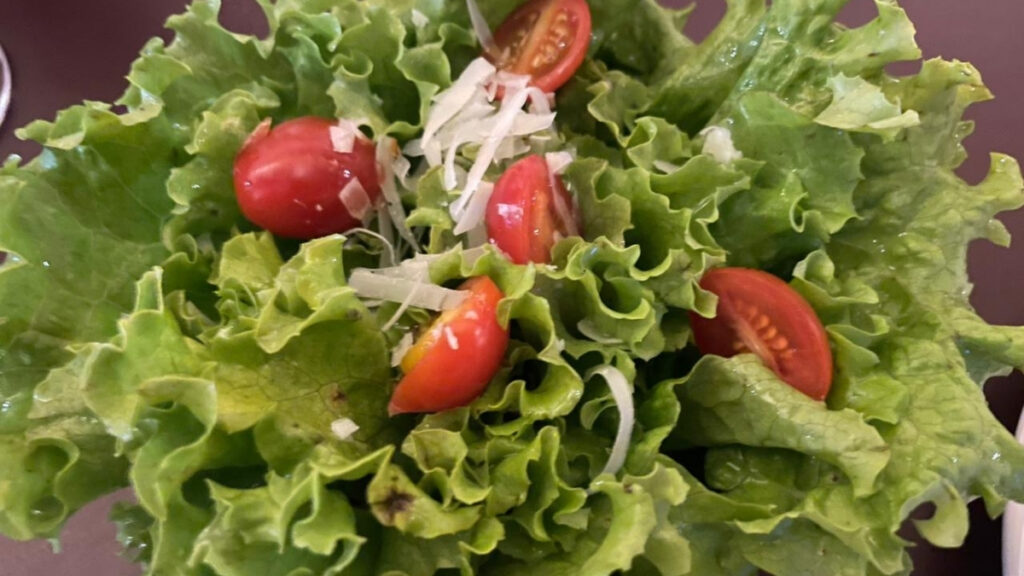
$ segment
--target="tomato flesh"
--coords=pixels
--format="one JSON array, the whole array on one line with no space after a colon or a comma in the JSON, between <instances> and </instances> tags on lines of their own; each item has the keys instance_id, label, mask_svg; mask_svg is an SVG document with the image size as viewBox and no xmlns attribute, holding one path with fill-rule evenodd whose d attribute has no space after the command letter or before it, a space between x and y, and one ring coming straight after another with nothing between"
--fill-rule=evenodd
<instances>
[{"instance_id":1,"label":"tomato flesh","mask_svg":"<svg viewBox=\"0 0 1024 576\"><path fill-rule=\"evenodd\" d=\"M467 405L480 395L497 372L508 344L509 334L498 322L497 307L504 295L490 278L481 275L467 281L459 288L468 292L469 296L458 308L443 312L402 359L401 366L404 376L394 392L389 405L389 414L436 412Z\"/></svg>"},{"instance_id":2,"label":"tomato flesh","mask_svg":"<svg viewBox=\"0 0 1024 576\"><path fill-rule=\"evenodd\" d=\"M529 0L513 12L499 27L495 33L498 54L486 55L497 67L509 72L531 76L533 85L547 92L553 92L563 85L572 76L582 63L589 46L592 25L590 11L586 0Z\"/></svg>"},{"instance_id":3,"label":"tomato flesh","mask_svg":"<svg viewBox=\"0 0 1024 576\"><path fill-rule=\"evenodd\" d=\"M317 117L303 117L284 122L269 130L264 124L250 137L236 158L234 168L234 186L239 206L248 220L278 236L301 239L308 239L346 231L361 224L360 218L350 213L341 197L341 191L357 177L371 205L379 200L381 193L373 143L361 135L356 136L351 153L340 153L335 150L330 135L333 122Z\"/></svg>"},{"instance_id":4,"label":"tomato flesh","mask_svg":"<svg viewBox=\"0 0 1024 576\"><path fill-rule=\"evenodd\" d=\"M538 155L532 155L516 162L500 177L488 202L485 218L489 241L500 249L515 263L524 265L528 262L549 263L551 259L551 249L559 238L579 234L578 216L572 201L560 177L551 174L544 158Z\"/></svg>"},{"instance_id":5,"label":"tomato flesh","mask_svg":"<svg viewBox=\"0 0 1024 576\"><path fill-rule=\"evenodd\" d=\"M825 329L813 309L797 292L779 278L762 271L742 268L722 268L706 272L700 283L701 287L719 296L717 316L711 320L691 312L691 323L697 345L702 353L729 357L744 353L754 353L782 379L801 392L817 400L825 400L830 389L833 375L833 361Z\"/></svg>"}]
</instances>

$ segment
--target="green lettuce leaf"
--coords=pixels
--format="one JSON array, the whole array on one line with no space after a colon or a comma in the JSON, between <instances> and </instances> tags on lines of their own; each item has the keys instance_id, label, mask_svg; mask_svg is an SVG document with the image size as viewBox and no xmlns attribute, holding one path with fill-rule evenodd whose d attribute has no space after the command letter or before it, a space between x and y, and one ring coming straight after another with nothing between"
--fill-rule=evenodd
<instances>
[{"instance_id":1,"label":"green lettuce leaf","mask_svg":"<svg viewBox=\"0 0 1024 576\"><path fill-rule=\"evenodd\" d=\"M993 516L1011 499L1024 500L1024 451L987 410L981 386L987 377L1024 365L1024 329L988 326L970 307L965 248L972 240L1010 241L995 214L1024 205L1017 163L996 154L989 178L972 187L956 176L971 125L962 119L967 106L990 97L973 67L958 62L930 61L914 76L891 78L886 65L919 57L910 22L895 1L877 0L878 18L852 30L834 23L842 0L730 1L722 23L698 44L679 32L690 11L668 10L651 1L592 0L594 36L585 65L558 94L558 133L531 151L575 150L563 178L579 205L584 234L557 242L550 265L514 266L494 248L464 249L454 235L442 170L415 171L403 201L429 255L431 281L447 287L486 274L504 291L498 320L510 330L508 353L483 394L468 406L436 415L388 417L386 405L400 374L390 359L399 339L432 321L429 311L408 308L384 331L399 305L366 301L346 284L353 268L379 266L387 246L361 232L297 243L252 230L236 206L230 170L238 150L256 125L307 115L364 119L372 136L417 137L435 97L480 53L463 0L262 0L269 31L263 38L233 33L220 26L217 0L199 0L168 22L174 41L151 40L131 69L121 110L90 102L20 132L44 144L44 154L25 165L11 160L0 173L0 317L0 532L16 538L53 537L73 511L106 492L131 484L138 502L115 511L122 542L151 575L463 574L716 575L906 574L911 567L899 530L917 508L930 503L935 513L913 523L924 538L938 546L959 546L968 530L966 503L980 496ZM752 356L699 358L691 344L690 314L714 317L717 299L698 286L705 271L721 265L761 267L790 281L823 319L834 351L835 381L827 403L814 402L787 386ZM631 386L635 412L624 469L604 474L625 410L593 370L602 364L618 368ZM743 157L724 164L705 152L702 128L726 128ZM480 0L482 14L494 27L520 3L515 0ZM333 424L344 418L359 429L338 437Z\"/></svg>"}]
</instances>

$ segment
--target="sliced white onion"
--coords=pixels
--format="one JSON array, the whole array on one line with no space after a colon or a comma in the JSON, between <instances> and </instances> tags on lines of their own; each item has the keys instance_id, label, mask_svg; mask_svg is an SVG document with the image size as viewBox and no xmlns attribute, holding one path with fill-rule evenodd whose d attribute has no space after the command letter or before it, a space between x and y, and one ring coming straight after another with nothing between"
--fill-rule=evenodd
<instances>
[{"instance_id":1,"label":"sliced white onion","mask_svg":"<svg viewBox=\"0 0 1024 576\"><path fill-rule=\"evenodd\" d=\"M465 236L465 241L464 243L467 248L474 248L486 245L489 241L486 225L481 225L468 231Z\"/></svg>"},{"instance_id":2,"label":"sliced white onion","mask_svg":"<svg viewBox=\"0 0 1024 576\"><path fill-rule=\"evenodd\" d=\"M551 173L557 175L561 175L565 170L575 159L573 153L568 151L545 153L545 160Z\"/></svg>"},{"instance_id":3,"label":"sliced white onion","mask_svg":"<svg viewBox=\"0 0 1024 576\"><path fill-rule=\"evenodd\" d=\"M709 126L702 130L699 134L705 137L702 153L710 156L718 162L722 164L729 164L744 157L742 153L736 149L729 129L721 126Z\"/></svg>"},{"instance_id":4,"label":"sliced white onion","mask_svg":"<svg viewBox=\"0 0 1024 576\"><path fill-rule=\"evenodd\" d=\"M422 139L416 138L418 139L413 139L407 142L402 151L404 155L415 157L419 157L425 155Z\"/></svg>"},{"instance_id":5,"label":"sliced white onion","mask_svg":"<svg viewBox=\"0 0 1024 576\"><path fill-rule=\"evenodd\" d=\"M351 216L361 221L365 221L365 219L371 210L372 206L372 202L369 196L358 177L353 177L338 194L339 198L346 209Z\"/></svg>"},{"instance_id":6,"label":"sliced white onion","mask_svg":"<svg viewBox=\"0 0 1024 576\"><path fill-rule=\"evenodd\" d=\"M0 126L2 126L7 114L10 105L12 90L12 78L11 69L6 54L0 45Z\"/></svg>"},{"instance_id":7,"label":"sliced white onion","mask_svg":"<svg viewBox=\"0 0 1024 576\"><path fill-rule=\"evenodd\" d=\"M514 136L526 136L549 129L553 126L556 115L553 113L535 114L529 113L524 113L515 118L514 123L510 131L509 135Z\"/></svg>"},{"instance_id":8,"label":"sliced white onion","mask_svg":"<svg viewBox=\"0 0 1024 576\"><path fill-rule=\"evenodd\" d=\"M396 186L393 165L395 157L394 151L397 147L396 141L392 138L384 136L379 139L376 146L376 156L379 172L381 189L390 215L392 224L402 238L412 246L415 251L419 251L419 246L414 235L406 223L406 217L401 198Z\"/></svg>"},{"instance_id":9,"label":"sliced white onion","mask_svg":"<svg viewBox=\"0 0 1024 576\"><path fill-rule=\"evenodd\" d=\"M495 155L495 162L499 162L503 160L507 160L521 156L527 153L531 150L525 139L521 138L509 138L502 143Z\"/></svg>"},{"instance_id":10,"label":"sliced white onion","mask_svg":"<svg viewBox=\"0 0 1024 576\"><path fill-rule=\"evenodd\" d=\"M665 161L659 160L655 160L652 164L654 168L664 173L669 174L673 173L681 168L681 166Z\"/></svg>"},{"instance_id":11,"label":"sliced white onion","mask_svg":"<svg viewBox=\"0 0 1024 576\"><path fill-rule=\"evenodd\" d=\"M479 42L484 52L493 56L497 56L499 52L491 31L476 1L477 0L466 0L468 11L473 28Z\"/></svg>"},{"instance_id":12,"label":"sliced white onion","mask_svg":"<svg viewBox=\"0 0 1024 576\"><path fill-rule=\"evenodd\" d=\"M377 210L377 226L380 237L383 238L387 245L391 247L389 260L385 260L385 253L381 252L380 267L395 265L397 252L396 247L397 242L394 233L394 228L391 222L390 215L386 205L380 205Z\"/></svg>"},{"instance_id":13,"label":"sliced white onion","mask_svg":"<svg viewBox=\"0 0 1024 576\"><path fill-rule=\"evenodd\" d=\"M463 129L466 124L476 124L476 121L486 118L494 114L495 106L486 100L486 96L478 86L478 91L467 101L463 107L436 132L435 138L440 141L443 148L449 147L454 134Z\"/></svg>"},{"instance_id":14,"label":"sliced white onion","mask_svg":"<svg viewBox=\"0 0 1024 576\"><path fill-rule=\"evenodd\" d=\"M409 182L409 174L411 170L411 162L403 154L399 154L394 160L392 166L395 176L398 180L400 185L407 190L413 190Z\"/></svg>"},{"instance_id":15,"label":"sliced white onion","mask_svg":"<svg viewBox=\"0 0 1024 576\"><path fill-rule=\"evenodd\" d=\"M483 225L488 203L493 191L494 185L489 182L482 182L479 187L478 191L470 201L463 216L458 222L454 230L454 234L460 235L481 227Z\"/></svg>"},{"instance_id":16,"label":"sliced white onion","mask_svg":"<svg viewBox=\"0 0 1024 576\"><path fill-rule=\"evenodd\" d=\"M398 367L401 363L405 356L413 346L415 340L412 332L406 332L393 349L391 356L391 367Z\"/></svg>"},{"instance_id":17,"label":"sliced white onion","mask_svg":"<svg viewBox=\"0 0 1024 576\"><path fill-rule=\"evenodd\" d=\"M346 119L339 119L336 124L330 127L329 133L333 149L338 153L347 154L353 151L356 138L363 136L359 128L362 123Z\"/></svg>"},{"instance_id":18,"label":"sliced white onion","mask_svg":"<svg viewBox=\"0 0 1024 576\"><path fill-rule=\"evenodd\" d=\"M485 104L484 114L478 114L480 110L475 103L468 105L466 114L460 114L438 133L437 137L431 142L431 146L437 145L446 150L444 157L445 183L447 190L455 189L459 184L456 171L458 152L462 145L484 143L492 133L496 116L493 107ZM550 128L554 125L555 114L532 114L522 113L515 118L512 128L498 144L491 162L512 158L527 152L531 149L522 138ZM435 151L431 150L427 162Z\"/></svg>"},{"instance_id":19,"label":"sliced white onion","mask_svg":"<svg viewBox=\"0 0 1024 576\"><path fill-rule=\"evenodd\" d=\"M522 144L521 139L504 139L495 151L494 162L499 162L513 158L517 155L516 153L517 149L522 149Z\"/></svg>"},{"instance_id":20,"label":"sliced white onion","mask_svg":"<svg viewBox=\"0 0 1024 576\"><path fill-rule=\"evenodd\" d=\"M451 207L450 211L455 221L459 221L464 213L469 202L476 193L486 171L493 161L496 150L500 144L510 133L518 115L523 113L522 109L527 100L528 92L522 89L507 90L498 113L495 117L491 132L483 142L470 170L461 196Z\"/></svg>"},{"instance_id":21,"label":"sliced white onion","mask_svg":"<svg viewBox=\"0 0 1024 576\"><path fill-rule=\"evenodd\" d=\"M476 199L487 170L497 161L509 160L528 152L530 147L526 139L553 128L555 115L551 110L551 96L529 85L530 77L497 70L485 58L478 58L472 62L450 87L437 96L428 116L422 138L408 143L405 150L409 155L424 156L428 166L443 166L444 186L449 190L461 190L461 194L449 207L458 234L464 234L479 227L486 199ZM464 177L459 159L462 147L471 147L474 152L470 166ZM503 93L501 102L494 100L499 88ZM470 0L470 11L474 13L475 3ZM528 102L532 103L529 112L523 109Z\"/></svg>"},{"instance_id":22,"label":"sliced white onion","mask_svg":"<svg viewBox=\"0 0 1024 576\"><path fill-rule=\"evenodd\" d=\"M416 300L423 290L438 287L430 282L429 265L433 259L413 257L415 258L403 261L399 266L375 270L374 273L415 283L415 285L390 318L380 329L387 331L398 322L408 309ZM453 291L457 293L465 296L463 292Z\"/></svg>"},{"instance_id":23,"label":"sliced white onion","mask_svg":"<svg viewBox=\"0 0 1024 576\"><path fill-rule=\"evenodd\" d=\"M408 294L386 323L381 326L381 331L387 331L397 323L416 299L424 287L429 285L422 282L415 282Z\"/></svg>"},{"instance_id":24,"label":"sliced white onion","mask_svg":"<svg viewBox=\"0 0 1024 576\"><path fill-rule=\"evenodd\" d=\"M456 170L456 164L458 148L463 144L469 141L473 127L464 125L461 131L454 134L445 154L444 165L444 185L446 190L451 190L456 188L459 183L458 174Z\"/></svg>"},{"instance_id":25,"label":"sliced white onion","mask_svg":"<svg viewBox=\"0 0 1024 576\"><path fill-rule=\"evenodd\" d=\"M591 375L599 375L606 381L619 412L619 423L610 456L601 474L618 474L625 462L631 440L635 417L632 391L628 382L622 372L609 365L604 365L592 370Z\"/></svg>"},{"instance_id":26,"label":"sliced white onion","mask_svg":"<svg viewBox=\"0 0 1024 576\"><path fill-rule=\"evenodd\" d=\"M344 441L350 439L353 434L359 430L359 426L352 420L348 418L341 418L331 423L331 431L337 438Z\"/></svg>"},{"instance_id":27,"label":"sliced white onion","mask_svg":"<svg viewBox=\"0 0 1024 576\"><path fill-rule=\"evenodd\" d=\"M530 107L530 112L537 114L548 114L553 110L555 94L551 93L547 93L536 87L530 86L526 89L529 91Z\"/></svg>"},{"instance_id":28,"label":"sliced white onion","mask_svg":"<svg viewBox=\"0 0 1024 576\"><path fill-rule=\"evenodd\" d=\"M518 90L527 89L530 80L530 76L517 74L503 70L499 70L495 75L494 80L507 89L514 89Z\"/></svg>"},{"instance_id":29,"label":"sliced white onion","mask_svg":"<svg viewBox=\"0 0 1024 576\"><path fill-rule=\"evenodd\" d=\"M567 152L547 153L545 159L548 166L548 176L552 194L553 203L556 214L570 236L580 236L580 231L574 213L573 207L568 205L564 196L559 191L564 188L558 180L558 176L573 160L572 154ZM562 238L556 238L557 242Z\"/></svg>"},{"instance_id":30,"label":"sliced white onion","mask_svg":"<svg viewBox=\"0 0 1024 576\"><path fill-rule=\"evenodd\" d=\"M418 29L422 29L430 23L429 18L425 14L414 8L411 13L412 22L414 26Z\"/></svg>"},{"instance_id":31,"label":"sliced white onion","mask_svg":"<svg viewBox=\"0 0 1024 576\"><path fill-rule=\"evenodd\" d=\"M423 152L428 162L432 166L440 165L443 151L441 143L435 140L428 143Z\"/></svg>"},{"instance_id":32,"label":"sliced white onion","mask_svg":"<svg viewBox=\"0 0 1024 576\"><path fill-rule=\"evenodd\" d=\"M429 283L429 262L424 260L410 259L401 262L399 265L390 267L380 268L372 270L373 274L402 279L423 283Z\"/></svg>"},{"instance_id":33,"label":"sliced white onion","mask_svg":"<svg viewBox=\"0 0 1024 576\"><path fill-rule=\"evenodd\" d=\"M368 269L355 269L350 277L349 285L362 297L400 303L408 302L409 306L437 311L448 310L458 307L468 296L465 292L446 288L424 282L380 274Z\"/></svg>"},{"instance_id":34,"label":"sliced white onion","mask_svg":"<svg viewBox=\"0 0 1024 576\"><path fill-rule=\"evenodd\" d=\"M429 113L422 138L424 149L438 130L463 109L477 91L488 82L496 70L494 66L484 58L477 58L471 62L467 68L449 88L434 97L434 104Z\"/></svg>"}]
</instances>

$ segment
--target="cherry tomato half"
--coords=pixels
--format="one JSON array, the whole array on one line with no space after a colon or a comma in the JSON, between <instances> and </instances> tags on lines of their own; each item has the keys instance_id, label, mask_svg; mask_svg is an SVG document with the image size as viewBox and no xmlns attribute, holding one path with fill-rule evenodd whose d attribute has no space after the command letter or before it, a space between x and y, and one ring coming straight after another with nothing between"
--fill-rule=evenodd
<instances>
[{"instance_id":1,"label":"cherry tomato half","mask_svg":"<svg viewBox=\"0 0 1024 576\"><path fill-rule=\"evenodd\" d=\"M551 261L551 250L560 235L564 237L579 234L578 218L572 200L559 177L550 173L547 163L541 156L533 155L517 161L500 177L488 202L485 217L485 222L490 242L498 247L515 263L524 264L528 262L547 263Z\"/></svg>"},{"instance_id":2,"label":"cherry tomato half","mask_svg":"<svg viewBox=\"0 0 1024 576\"><path fill-rule=\"evenodd\" d=\"M323 118L303 117L284 122L269 130L264 125L257 129L243 147L234 163L234 184L237 198L243 214L253 223L279 236L301 239L310 239L344 231L360 225L360 219L350 213L341 197L341 192L356 177L371 205L377 202L381 194L373 144L362 135L356 136L351 153L338 153L333 146L330 131L334 123Z\"/></svg>"},{"instance_id":3,"label":"cherry tomato half","mask_svg":"<svg viewBox=\"0 0 1024 576\"><path fill-rule=\"evenodd\" d=\"M499 54L486 56L499 68L517 74L530 75L535 86L546 92L553 92L567 82L583 61L589 46L592 25L590 10L586 0L530 0L512 12L494 33Z\"/></svg>"},{"instance_id":4,"label":"cherry tomato half","mask_svg":"<svg viewBox=\"0 0 1024 576\"><path fill-rule=\"evenodd\" d=\"M389 414L429 412L442 411L466 405L481 394L498 370L508 344L509 334L497 321L497 307L504 295L490 278L483 276L467 280L459 289L469 291L469 296L458 308L444 312L418 340L401 361L401 367L405 375L394 392L389 405Z\"/></svg>"},{"instance_id":5,"label":"cherry tomato half","mask_svg":"<svg viewBox=\"0 0 1024 576\"><path fill-rule=\"evenodd\" d=\"M702 353L728 357L743 353L754 353L783 380L805 394L817 400L825 400L830 389L833 375L833 361L825 330L813 309L797 292L779 278L762 271L742 268L723 268L710 271L702 277L701 287L719 296L717 316L711 320L691 312L691 323L697 345Z\"/></svg>"}]
</instances>

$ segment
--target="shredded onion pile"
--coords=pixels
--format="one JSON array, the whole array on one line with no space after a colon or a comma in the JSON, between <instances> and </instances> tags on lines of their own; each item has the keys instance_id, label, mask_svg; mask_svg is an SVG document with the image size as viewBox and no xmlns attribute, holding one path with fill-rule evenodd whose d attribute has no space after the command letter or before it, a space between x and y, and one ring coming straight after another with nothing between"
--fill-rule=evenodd
<instances>
[{"instance_id":1,"label":"shredded onion pile","mask_svg":"<svg viewBox=\"0 0 1024 576\"><path fill-rule=\"evenodd\" d=\"M550 95L529 85L529 77L500 72L484 58L478 58L471 63L449 88L436 96L426 122L422 137L408 143L404 151L411 156L423 156L430 167L444 166L444 184L448 190L461 189L461 195L450 207L451 216L456 223L455 234L463 234L480 227L487 201L476 197L487 193L484 178L488 169L495 163L522 155L530 150L528 139L553 127L555 115L551 110ZM475 148L475 156L467 172L457 162L460 152L469 147ZM499 90L503 93L500 102L496 97Z\"/></svg>"}]
</instances>

